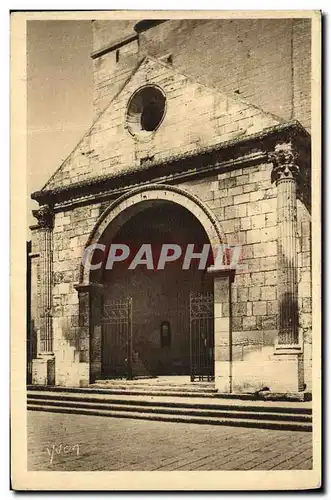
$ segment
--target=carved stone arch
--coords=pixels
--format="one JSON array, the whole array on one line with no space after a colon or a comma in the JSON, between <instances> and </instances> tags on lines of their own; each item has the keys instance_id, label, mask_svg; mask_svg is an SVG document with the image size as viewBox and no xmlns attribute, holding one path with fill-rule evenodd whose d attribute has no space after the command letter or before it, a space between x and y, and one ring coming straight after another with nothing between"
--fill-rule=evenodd
<instances>
[{"instance_id":1,"label":"carved stone arch","mask_svg":"<svg viewBox=\"0 0 331 500\"><path fill-rule=\"evenodd\" d=\"M190 211L201 224L205 231L212 246L225 243L225 237L223 231L219 222L209 207L196 196L180 188L168 185L150 184L150 185L133 189L116 200L101 214L88 238L85 248L93 244L98 243L106 229L112 228L110 234L115 235L119 228L132 217L148 206L152 206L157 201L166 201L174 203ZM90 282L90 269L89 265L81 266L80 273L80 285L88 285Z\"/></svg>"}]
</instances>

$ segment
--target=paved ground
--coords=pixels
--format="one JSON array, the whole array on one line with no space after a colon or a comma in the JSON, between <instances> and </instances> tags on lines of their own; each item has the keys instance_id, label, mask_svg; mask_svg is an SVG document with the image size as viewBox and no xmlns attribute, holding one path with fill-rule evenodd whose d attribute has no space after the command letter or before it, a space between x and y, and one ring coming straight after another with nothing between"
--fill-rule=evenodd
<instances>
[{"instance_id":1,"label":"paved ground","mask_svg":"<svg viewBox=\"0 0 331 500\"><path fill-rule=\"evenodd\" d=\"M120 419L95 416L62 414L28 411L28 470L61 470L65 471L84 470L139 470L265 470L312 469L312 433L301 432L236 428L232 427Z\"/></svg>"}]
</instances>

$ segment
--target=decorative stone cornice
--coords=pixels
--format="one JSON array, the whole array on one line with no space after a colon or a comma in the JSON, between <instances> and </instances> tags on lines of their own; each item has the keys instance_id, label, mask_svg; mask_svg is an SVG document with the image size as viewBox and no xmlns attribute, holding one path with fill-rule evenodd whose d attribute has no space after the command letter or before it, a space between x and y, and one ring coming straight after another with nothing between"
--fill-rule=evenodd
<instances>
[{"instance_id":1,"label":"decorative stone cornice","mask_svg":"<svg viewBox=\"0 0 331 500\"><path fill-rule=\"evenodd\" d=\"M168 183L185 182L188 177L196 178L232 170L255 164L261 163L267 159L267 151L275 151L275 146L290 140L297 150L303 150L302 159L310 159L310 134L296 121L283 123L244 137L236 138L203 149L199 148L195 150L140 165L128 165L119 172L93 178L63 186L48 188L32 193L31 198L43 204L72 206L77 203L89 203L89 200L106 195L107 199L111 196L115 197L121 195L128 189L153 182Z\"/></svg>"},{"instance_id":2,"label":"decorative stone cornice","mask_svg":"<svg viewBox=\"0 0 331 500\"><path fill-rule=\"evenodd\" d=\"M283 144L277 144L274 151L268 155L269 160L273 163L273 169L271 175L271 183L276 182L277 183L284 180L292 180L299 181L300 177L299 158L298 152L294 150L291 143L285 143Z\"/></svg>"},{"instance_id":3,"label":"decorative stone cornice","mask_svg":"<svg viewBox=\"0 0 331 500\"><path fill-rule=\"evenodd\" d=\"M54 212L51 206L47 205L43 205L37 210L33 210L33 215L38 221L38 227L43 229L47 229L51 230L53 228L54 220Z\"/></svg>"}]
</instances>

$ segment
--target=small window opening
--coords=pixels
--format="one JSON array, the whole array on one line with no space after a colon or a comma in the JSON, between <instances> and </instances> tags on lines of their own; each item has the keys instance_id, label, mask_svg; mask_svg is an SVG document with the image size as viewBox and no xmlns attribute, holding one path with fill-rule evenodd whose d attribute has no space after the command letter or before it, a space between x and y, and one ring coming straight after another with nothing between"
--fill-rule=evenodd
<instances>
[{"instance_id":1,"label":"small window opening","mask_svg":"<svg viewBox=\"0 0 331 500\"><path fill-rule=\"evenodd\" d=\"M161 343L161 347L169 347L171 344L171 330L169 321L165 321L161 323L160 331Z\"/></svg>"}]
</instances>

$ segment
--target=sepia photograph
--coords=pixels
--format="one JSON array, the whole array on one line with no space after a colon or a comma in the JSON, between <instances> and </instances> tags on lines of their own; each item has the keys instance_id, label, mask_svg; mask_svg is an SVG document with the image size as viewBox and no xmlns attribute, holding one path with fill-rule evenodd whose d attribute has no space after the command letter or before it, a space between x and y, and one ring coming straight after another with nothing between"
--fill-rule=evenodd
<instances>
[{"instance_id":1,"label":"sepia photograph","mask_svg":"<svg viewBox=\"0 0 331 500\"><path fill-rule=\"evenodd\" d=\"M18 167L13 156L12 175L21 176L24 194L13 214L24 249L23 276L18 292L22 297L22 312L12 306L12 315L21 317L19 332L12 322L12 419L21 418L22 438L13 438L13 469L18 489L73 489L69 477L58 473L90 473L74 476L75 489L82 489L91 478L88 489L186 489L195 473L194 489L295 489L319 486L320 471L320 348L320 169L320 11L121 12L48 12L12 13L12 90L16 82L15 70L26 71L21 101L26 109L25 142L21 144L12 119L12 146L23 161ZM169 480L153 487L147 475L139 488L130 472L181 472L186 486ZM98 483L92 472L128 472L118 483ZM204 472L222 473L209 483ZM38 482L38 473L45 473L45 487ZM21 364L13 352L22 349ZM16 446L25 451L18 460Z\"/></svg>"}]
</instances>

